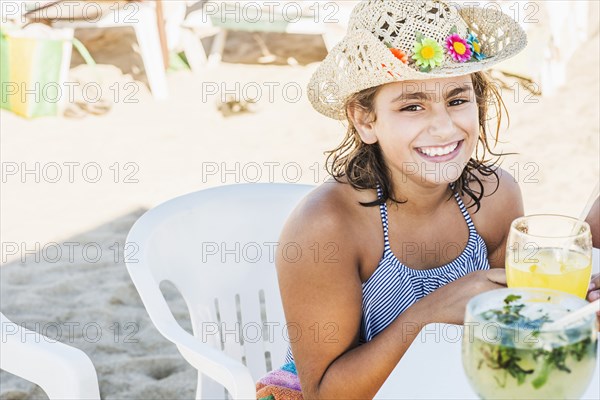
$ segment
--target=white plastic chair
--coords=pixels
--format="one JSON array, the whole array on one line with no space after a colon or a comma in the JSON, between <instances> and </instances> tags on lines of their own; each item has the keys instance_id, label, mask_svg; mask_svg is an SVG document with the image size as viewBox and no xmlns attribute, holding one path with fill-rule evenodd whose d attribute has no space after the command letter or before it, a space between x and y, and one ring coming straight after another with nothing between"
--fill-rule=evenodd
<instances>
[{"instance_id":1,"label":"white plastic chair","mask_svg":"<svg viewBox=\"0 0 600 400\"><path fill-rule=\"evenodd\" d=\"M293 208L312 187L303 185L281 184L241 184L208 189L175 198L148 211L134 224L127 238L126 266L152 321L161 334L176 345L184 358L199 371L196 398L218 399L226 398L225 387L233 399L256 399L255 383L261 376L283 364L288 343L285 322L274 264L275 246L284 223ZM181 328L174 318L159 288L162 281L169 281L179 290L190 312L193 335Z\"/></svg>"},{"instance_id":2,"label":"white plastic chair","mask_svg":"<svg viewBox=\"0 0 600 400\"><path fill-rule=\"evenodd\" d=\"M132 27L135 31L145 70L152 94L156 100L164 100L168 98L168 88L158 27L156 11L151 1L128 3L121 7L117 7L115 2L100 18L76 19L57 19L52 25L58 27L67 27L83 29L90 28Z\"/></svg>"},{"instance_id":3,"label":"white plastic chair","mask_svg":"<svg viewBox=\"0 0 600 400\"><path fill-rule=\"evenodd\" d=\"M24 328L12 322L0 312L0 318L2 337L0 356L0 369L4 370L36 384L42 388L50 399L71 399L75 400L94 399L100 399L99 390L96 371L91 361L85 353L78 349L56 341L36 332Z\"/></svg>"}]
</instances>

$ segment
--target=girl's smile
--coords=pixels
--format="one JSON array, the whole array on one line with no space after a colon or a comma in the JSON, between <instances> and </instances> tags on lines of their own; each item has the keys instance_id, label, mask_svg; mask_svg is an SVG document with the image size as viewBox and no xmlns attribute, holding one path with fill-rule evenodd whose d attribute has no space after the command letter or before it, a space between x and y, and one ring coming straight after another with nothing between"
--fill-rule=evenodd
<instances>
[{"instance_id":1,"label":"girl's smile","mask_svg":"<svg viewBox=\"0 0 600 400\"><path fill-rule=\"evenodd\" d=\"M421 157L427 161L437 163L445 162L453 160L459 154L463 144L465 140L460 140L454 142L447 145L435 146L420 147L416 147L416 151L418 152Z\"/></svg>"}]
</instances>

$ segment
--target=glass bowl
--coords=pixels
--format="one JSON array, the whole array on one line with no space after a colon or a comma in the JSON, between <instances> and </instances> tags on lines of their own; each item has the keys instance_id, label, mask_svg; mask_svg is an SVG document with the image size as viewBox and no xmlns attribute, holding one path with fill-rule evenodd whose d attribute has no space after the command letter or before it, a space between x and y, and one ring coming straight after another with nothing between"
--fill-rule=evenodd
<instances>
[{"instance_id":1,"label":"glass bowl","mask_svg":"<svg viewBox=\"0 0 600 400\"><path fill-rule=\"evenodd\" d=\"M569 312L586 305L586 301L574 295L549 289L507 288L485 292L471 299L466 309L462 348L463 366L471 386L482 399L577 399L584 394L593 376L596 364L598 323L595 314L559 330L545 330L544 325L557 319Z\"/></svg>"}]
</instances>

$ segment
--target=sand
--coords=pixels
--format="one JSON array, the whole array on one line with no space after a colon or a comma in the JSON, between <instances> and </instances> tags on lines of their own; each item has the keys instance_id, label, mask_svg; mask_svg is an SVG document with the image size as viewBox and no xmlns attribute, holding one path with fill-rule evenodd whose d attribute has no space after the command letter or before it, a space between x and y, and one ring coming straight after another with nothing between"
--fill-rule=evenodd
<instances>
[{"instance_id":1,"label":"sand","mask_svg":"<svg viewBox=\"0 0 600 400\"><path fill-rule=\"evenodd\" d=\"M321 38L308 36L263 35L270 49L284 60L293 55L299 62L298 66L246 64L260 56L259 48L248 34L231 35L222 66L196 75L184 70L168 74L170 100L156 103L143 85L143 69L138 55L132 56L132 33L110 31L85 38L92 53L102 65L99 70L106 86L117 82L121 95L108 114L77 119L53 118L25 120L3 110L1 114L3 179L1 198L2 235L1 300L2 312L15 322L82 349L90 356L98 372L102 399L141 399L194 398L195 372L154 328L126 272L121 251L129 228L144 211L175 196L213 186L255 180L256 165L260 166L260 181L295 182L317 184L325 179L323 152L334 147L343 136L343 125L314 113L306 98L305 85L325 52ZM528 97L527 91L502 90L511 118L510 128L502 132L499 150L519 152L505 158L502 166L518 178L524 196L526 213L552 212L577 216L599 176L599 40L597 34L570 63L568 83L552 97ZM234 91L236 81L249 92L261 87L262 93L252 112L225 118L217 111L218 96L206 92L223 84ZM0 399L46 398L40 389L3 371ZM189 327L185 307L174 291L166 291L176 317L184 327ZM39 183L34 175L7 175L8 168L33 169L39 161ZM133 82L140 90L131 97L136 103L124 102L126 84ZM79 65L71 73L85 80L91 72ZM269 85L275 85L274 98L269 100ZM269 162L278 163L269 177ZM65 242L75 242L71 255ZM63 176L54 184L57 169ZM295 88L300 88L302 94L296 100ZM68 165L74 165L71 178Z\"/></svg>"}]
</instances>

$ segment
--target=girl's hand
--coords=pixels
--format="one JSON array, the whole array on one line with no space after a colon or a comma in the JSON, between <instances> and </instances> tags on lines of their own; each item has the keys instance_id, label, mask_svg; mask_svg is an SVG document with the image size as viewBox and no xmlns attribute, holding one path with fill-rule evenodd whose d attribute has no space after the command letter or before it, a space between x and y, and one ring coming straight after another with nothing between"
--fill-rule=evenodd
<instances>
[{"instance_id":1,"label":"girl's hand","mask_svg":"<svg viewBox=\"0 0 600 400\"><path fill-rule=\"evenodd\" d=\"M600 274L597 274L592 277L590 285L588 289L587 300L591 302L596 300L600 298ZM597 313L599 325L600 328L600 312Z\"/></svg>"},{"instance_id":2,"label":"girl's hand","mask_svg":"<svg viewBox=\"0 0 600 400\"><path fill-rule=\"evenodd\" d=\"M434 322L457 324L463 324L466 307L469 300L473 297L481 293L492 290L506 287L506 275L504 269L493 269L473 272L436 290L420 301L427 299L427 307L430 311L435 309Z\"/></svg>"}]
</instances>

